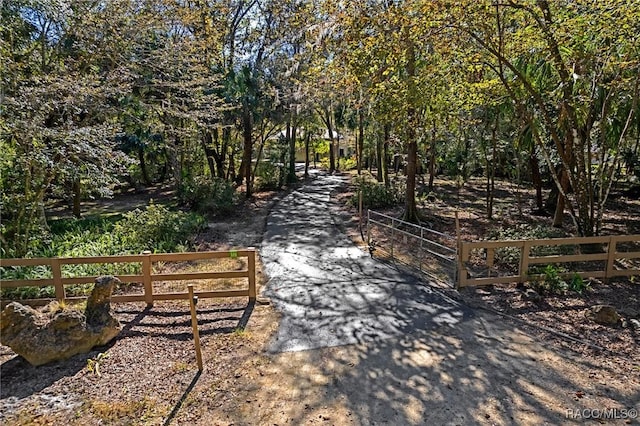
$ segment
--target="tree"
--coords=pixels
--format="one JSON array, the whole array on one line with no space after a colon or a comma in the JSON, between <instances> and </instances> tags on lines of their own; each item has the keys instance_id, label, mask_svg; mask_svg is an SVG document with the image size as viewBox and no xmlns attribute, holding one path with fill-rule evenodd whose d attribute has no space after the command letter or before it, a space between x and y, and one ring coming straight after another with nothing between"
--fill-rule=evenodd
<instances>
[{"instance_id":1,"label":"tree","mask_svg":"<svg viewBox=\"0 0 640 426\"><path fill-rule=\"evenodd\" d=\"M13 3L3 10L3 20L9 24L3 27L2 58L7 58L2 109L2 150L8 154L2 166L3 201L3 250L12 250L14 255L24 255L29 250L30 240L38 228L45 227L44 201L47 194L66 194L73 192L75 214L80 215L79 202L81 188L106 196L124 171L129 159L117 148L114 136L119 127L113 120L117 101L116 92L127 85L128 74L104 58L110 58L110 49L104 38L112 28L107 17L115 8L98 9L60 1ZM77 31L88 19L104 23L102 37L89 38L85 33ZM88 45L102 55L88 55L86 49Z\"/></svg>"},{"instance_id":2,"label":"tree","mask_svg":"<svg viewBox=\"0 0 640 426\"><path fill-rule=\"evenodd\" d=\"M551 2L540 0L533 3L510 1L499 3L466 3L449 8L451 26L481 50L493 56L499 64L497 73L508 93L530 125L532 133L549 168L560 195L553 224L560 226L565 204L568 208L579 235L599 235L606 201L614 180L614 173L625 147L630 142L631 124L637 105L640 70L639 51L635 40L639 30L637 8L631 4L606 1L595 3L579 1L570 3ZM525 99L534 99L530 109L525 106ZM547 137L552 143L552 150L546 143Z\"/></svg>"},{"instance_id":3,"label":"tree","mask_svg":"<svg viewBox=\"0 0 640 426\"><path fill-rule=\"evenodd\" d=\"M378 3L350 3L338 12L345 45L340 51L344 62L360 84L363 91L370 96L372 113L384 130L384 144L388 143L389 126L394 125L396 132L403 140L407 155L406 168L406 186L404 220L419 221L416 203L416 176L418 165L418 142L421 138L424 114L433 101L439 82L431 77L439 74L433 70L440 65L435 54L438 30L436 18L438 5L429 2L417 1L385 2ZM379 169L385 160L379 148Z\"/></svg>"}]
</instances>

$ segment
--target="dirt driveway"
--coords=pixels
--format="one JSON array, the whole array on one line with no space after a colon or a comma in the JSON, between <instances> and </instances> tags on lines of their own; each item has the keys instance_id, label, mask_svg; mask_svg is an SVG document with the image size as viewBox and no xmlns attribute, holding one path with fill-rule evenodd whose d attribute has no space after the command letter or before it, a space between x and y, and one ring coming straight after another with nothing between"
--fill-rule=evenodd
<instances>
[{"instance_id":1,"label":"dirt driveway","mask_svg":"<svg viewBox=\"0 0 640 426\"><path fill-rule=\"evenodd\" d=\"M341 231L344 222L330 193L340 191L345 181L337 177L322 176L285 197L272 208L261 243L267 204L248 210L250 218L240 216L212 224L201 249L225 249L229 243L260 247L263 271L259 269L258 281L269 275L261 295L270 297L271 304L247 305L246 299L230 301L202 300L198 306L205 367L203 373L196 372L188 304L162 302L150 309L141 304L119 304L114 308L125 329L108 347L97 348L72 359L34 368L8 348L0 346L0 423L10 425L292 425L313 424L336 425L443 425L638 424L637 411L640 398L640 371L637 364L616 356L587 356L560 350L521 331L512 322L464 306L411 275L374 260L348 240ZM100 362L100 374L88 366Z\"/></svg>"},{"instance_id":2,"label":"dirt driveway","mask_svg":"<svg viewBox=\"0 0 640 426\"><path fill-rule=\"evenodd\" d=\"M422 424L446 425L483 424L584 424L586 417L603 416L602 410L617 409L619 418L612 423L628 424L638 421L632 418L640 400L640 373L632 377L617 374L615 364L597 365L573 355L550 350L499 317L472 310L445 296L414 277L373 260L341 234L331 210L330 192L346 182L340 177L321 176L303 190L291 193L272 209L261 249L262 258L269 281L264 292L282 316L278 330L266 348L267 352L257 375L252 403L228 420L238 424L386 424L399 425ZM586 421L598 423L603 418Z\"/></svg>"}]
</instances>

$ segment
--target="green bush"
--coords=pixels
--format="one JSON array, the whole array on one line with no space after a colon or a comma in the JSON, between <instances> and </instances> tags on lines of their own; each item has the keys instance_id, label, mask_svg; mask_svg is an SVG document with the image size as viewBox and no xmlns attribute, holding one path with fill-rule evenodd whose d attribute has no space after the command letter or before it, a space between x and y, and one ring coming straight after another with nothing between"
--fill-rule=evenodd
<instances>
[{"instance_id":1,"label":"green bush","mask_svg":"<svg viewBox=\"0 0 640 426\"><path fill-rule=\"evenodd\" d=\"M540 280L533 282L533 287L540 295L557 294L562 294L569 290L581 294L590 288L590 283L586 281L575 272L569 281L564 280L561 275L567 272L566 268L561 267L551 264L544 266L532 267L529 271L529 275L543 275Z\"/></svg>"},{"instance_id":2,"label":"green bush","mask_svg":"<svg viewBox=\"0 0 640 426\"><path fill-rule=\"evenodd\" d=\"M525 225L518 225L513 227L493 229L489 233L488 240L527 240L538 239L559 238L564 237L563 231L549 226L539 225L535 226ZM495 260L496 264L511 265L518 265L520 258L520 249L515 247L508 247L495 249ZM569 246L557 246L555 247L537 246L532 248L531 253L532 256L542 256L566 254L573 254L573 249Z\"/></svg>"},{"instance_id":3,"label":"green bush","mask_svg":"<svg viewBox=\"0 0 640 426\"><path fill-rule=\"evenodd\" d=\"M228 213L232 211L237 200L235 188L232 183L220 178L215 177L211 178L205 177L200 177L193 179L184 180L178 189L178 196L181 203L189 206L194 210L204 214L218 215Z\"/></svg>"},{"instance_id":4,"label":"green bush","mask_svg":"<svg viewBox=\"0 0 640 426\"><path fill-rule=\"evenodd\" d=\"M541 280L534 281L533 286L536 291L541 295L554 294L562 294L569 287L559 274L565 271L553 265L548 265L541 271L543 276Z\"/></svg>"},{"instance_id":5,"label":"green bush","mask_svg":"<svg viewBox=\"0 0 640 426\"><path fill-rule=\"evenodd\" d=\"M572 278L568 285L569 290L573 291L581 295L584 291L589 289L590 285L589 281L585 281L581 276L576 273L575 272Z\"/></svg>"},{"instance_id":6,"label":"green bush","mask_svg":"<svg viewBox=\"0 0 640 426\"><path fill-rule=\"evenodd\" d=\"M51 237L30 252L28 257L74 257L137 254L145 250L156 252L165 252L184 251L189 247L191 237L203 227L204 219L196 214L170 210L163 206L152 203L143 210L137 209L127 213L120 217L104 218L68 219L51 222ZM68 277L113 274L137 274L141 271L138 263L130 264L109 264L63 265L63 275ZM51 278L50 268L43 266L33 267L0 267L0 274L3 279L30 279ZM2 289L2 298L23 298L54 297L53 287L24 287L13 289ZM74 286L67 286L68 295L86 294L92 289L92 284Z\"/></svg>"},{"instance_id":7,"label":"green bush","mask_svg":"<svg viewBox=\"0 0 640 426\"><path fill-rule=\"evenodd\" d=\"M258 166L256 172L254 188L257 191L276 190L281 182L283 181L281 174L282 170L277 164L270 161L263 161Z\"/></svg>"},{"instance_id":8,"label":"green bush","mask_svg":"<svg viewBox=\"0 0 640 426\"><path fill-rule=\"evenodd\" d=\"M369 180L363 177L356 177L353 182L356 186L356 191L349 202L356 207L359 201L359 193L362 192L363 205L367 208L381 208L394 206L400 203L404 200L404 192L402 183L395 183L387 187L382 183Z\"/></svg>"},{"instance_id":9,"label":"green bush","mask_svg":"<svg viewBox=\"0 0 640 426\"><path fill-rule=\"evenodd\" d=\"M341 170L353 170L357 168L357 162L355 158L351 157L347 158L339 158L338 163L339 167L337 167Z\"/></svg>"},{"instance_id":10,"label":"green bush","mask_svg":"<svg viewBox=\"0 0 640 426\"><path fill-rule=\"evenodd\" d=\"M113 233L120 241L123 250L136 253L146 250L157 252L170 252L180 245L185 246L189 237L204 225L204 219L199 215L177 211L172 211L163 206L151 203L143 210L137 209L125 214L122 220L114 225Z\"/></svg>"}]
</instances>

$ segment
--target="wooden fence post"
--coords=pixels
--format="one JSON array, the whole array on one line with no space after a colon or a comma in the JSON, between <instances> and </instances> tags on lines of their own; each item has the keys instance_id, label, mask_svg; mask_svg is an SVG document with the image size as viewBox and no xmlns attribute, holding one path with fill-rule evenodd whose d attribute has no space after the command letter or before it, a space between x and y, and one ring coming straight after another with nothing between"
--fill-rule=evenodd
<instances>
[{"instance_id":1,"label":"wooden fence post","mask_svg":"<svg viewBox=\"0 0 640 426\"><path fill-rule=\"evenodd\" d=\"M518 283L524 283L527 279L527 275L530 254L531 244L532 243L529 239L523 242L519 267L519 272Z\"/></svg>"},{"instance_id":2,"label":"wooden fence post","mask_svg":"<svg viewBox=\"0 0 640 426\"><path fill-rule=\"evenodd\" d=\"M465 286L467 282L467 271L464 265L464 261L468 260L469 252L469 246L461 241L459 245L460 249L458 255L458 288Z\"/></svg>"},{"instance_id":3,"label":"wooden fence post","mask_svg":"<svg viewBox=\"0 0 640 426\"><path fill-rule=\"evenodd\" d=\"M248 248L249 252L248 257L248 270L249 292L249 301L255 301L257 296L256 281L256 252L254 247Z\"/></svg>"},{"instance_id":4,"label":"wooden fence post","mask_svg":"<svg viewBox=\"0 0 640 426\"><path fill-rule=\"evenodd\" d=\"M152 307L154 302L152 281L151 278L151 272L152 267L150 259L151 251L147 250L142 252L143 257L142 266L144 290L145 301L148 307Z\"/></svg>"},{"instance_id":5,"label":"wooden fence post","mask_svg":"<svg viewBox=\"0 0 640 426\"><path fill-rule=\"evenodd\" d=\"M193 285L188 285L188 289L190 305L191 319L193 331L195 348L196 352L196 359L199 371L203 371L203 366L201 348L198 326L197 317L196 307L195 307L197 299L194 295Z\"/></svg>"},{"instance_id":6,"label":"wooden fence post","mask_svg":"<svg viewBox=\"0 0 640 426\"><path fill-rule=\"evenodd\" d=\"M613 276L614 268L617 240L613 236L609 238L607 253L607 263L605 271L605 282L608 282L609 278Z\"/></svg>"},{"instance_id":7,"label":"wooden fence post","mask_svg":"<svg viewBox=\"0 0 640 426\"><path fill-rule=\"evenodd\" d=\"M65 290L62 284L62 278L60 258L56 257L51 259L51 266L56 299L61 302L64 302L65 298Z\"/></svg>"}]
</instances>

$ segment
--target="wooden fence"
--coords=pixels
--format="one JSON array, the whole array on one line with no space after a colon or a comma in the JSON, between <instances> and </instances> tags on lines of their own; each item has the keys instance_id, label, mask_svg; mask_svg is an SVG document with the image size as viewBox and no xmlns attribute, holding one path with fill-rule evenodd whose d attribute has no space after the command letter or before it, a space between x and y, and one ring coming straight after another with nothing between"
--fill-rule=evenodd
<instances>
[{"instance_id":1,"label":"wooden fence","mask_svg":"<svg viewBox=\"0 0 640 426\"><path fill-rule=\"evenodd\" d=\"M245 250L155 254L148 252L138 255L131 255L92 257L62 258L0 259L0 267L47 266L51 268L52 278L34 279L0 280L0 288L14 288L28 286L53 286L55 290L55 298L60 301L81 300L85 297L65 297L65 286L94 282L97 276L64 277L62 267L66 265L130 263L141 263L141 273L137 275L115 275L124 283L143 283L143 294L112 295L112 302L125 302L144 301L150 306L157 300L176 300L189 298L186 284L184 292L154 293L153 282L180 281L192 281L208 279L224 279L247 278L248 288L240 289L194 292L200 298L249 297L250 301L256 299L256 280L255 269L256 251L252 247ZM247 268L244 270L157 274L153 274L153 264L159 262L185 262L224 258L247 258ZM51 299L27 299L20 302L33 305L47 303Z\"/></svg>"},{"instance_id":2,"label":"wooden fence","mask_svg":"<svg viewBox=\"0 0 640 426\"><path fill-rule=\"evenodd\" d=\"M613 236L527 240L495 241L460 242L458 261L458 287L529 281L542 278L542 274L530 272L531 265L543 265L584 262L601 262L600 266L592 270L582 270L572 267L569 272L559 275L569 276L578 275L583 278L610 278L620 276L640 275L640 267L637 263L629 268L618 268L622 259L631 260L640 258L640 251L636 248L640 240L640 235L626 235L622 236ZM501 270L495 262L496 250L510 250L511 258L518 263L513 265L512 272ZM572 253L567 254L537 255L536 252L553 251L562 251L561 246ZM583 247L602 248L594 253L582 249ZM632 249L625 251L617 251L622 244ZM485 256L477 256L478 250ZM484 264L478 265L478 258Z\"/></svg>"}]
</instances>

